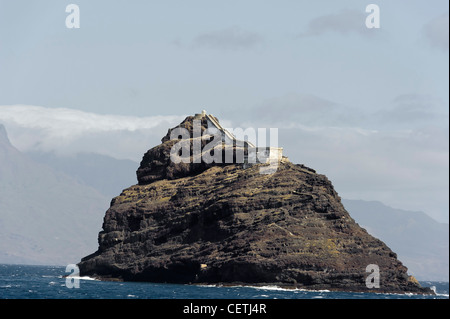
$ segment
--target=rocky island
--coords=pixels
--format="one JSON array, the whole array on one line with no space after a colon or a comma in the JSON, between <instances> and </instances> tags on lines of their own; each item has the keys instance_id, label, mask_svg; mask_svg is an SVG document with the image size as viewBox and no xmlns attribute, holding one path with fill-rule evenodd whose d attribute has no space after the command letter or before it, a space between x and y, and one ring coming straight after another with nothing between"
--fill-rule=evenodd
<instances>
[{"instance_id":1,"label":"rocky island","mask_svg":"<svg viewBox=\"0 0 450 319\"><path fill-rule=\"evenodd\" d=\"M407 274L407 269L388 246L359 226L344 208L338 195L327 177L306 166L292 163L281 154L281 148L266 148L266 158L276 158L276 170L268 174L262 173L261 168L267 167L268 161L259 161L249 164L251 142L245 142L231 147L234 162L196 160L194 152L188 154L189 161L173 161L174 144L181 142L178 134L172 134L177 129L185 129L190 135L186 140L187 150L193 150L196 144L202 146L202 154L212 149L205 149L209 140L195 134L195 122L200 123L200 134L212 126L224 137L215 147L217 151L235 138L221 127L217 119L203 112L187 118L175 128L170 129L160 145L154 147L146 152L137 171L138 184L128 188L112 200L104 218L103 229L98 235L99 249L80 261L80 275L110 280L203 284L277 285L288 288L321 289L348 291L404 293L433 293L430 289L421 287L415 279ZM365 284L371 273L366 271L368 265L376 265L379 271L379 285L375 287ZM235 161L242 153L243 163Z\"/></svg>"}]
</instances>

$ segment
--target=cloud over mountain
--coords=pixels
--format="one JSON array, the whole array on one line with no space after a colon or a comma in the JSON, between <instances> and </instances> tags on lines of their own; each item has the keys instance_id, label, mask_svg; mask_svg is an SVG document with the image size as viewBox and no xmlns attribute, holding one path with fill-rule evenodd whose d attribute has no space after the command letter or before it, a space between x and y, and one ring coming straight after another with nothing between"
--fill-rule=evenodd
<instances>
[{"instance_id":1,"label":"cloud over mountain","mask_svg":"<svg viewBox=\"0 0 450 319\"><path fill-rule=\"evenodd\" d=\"M164 135L167 129L185 117L181 116L163 116L141 117L114 115L105 115L64 108L50 108L28 105L12 105L8 106L0 106L0 121L6 126L13 144L23 151L53 151L64 154L72 154L80 151L87 152L95 152L119 158L126 158L138 161L146 147L155 143Z\"/></svg>"},{"instance_id":2,"label":"cloud over mountain","mask_svg":"<svg viewBox=\"0 0 450 319\"><path fill-rule=\"evenodd\" d=\"M389 205L406 209L421 209L440 221L448 221L448 179L443 176L448 176L448 111L442 101L431 96L415 94L399 95L384 107L374 110L354 107L312 95L288 94L261 101L248 110L235 110L226 116L220 116L221 123L226 127L278 128L278 145L284 147L286 155L294 162L306 164L331 177L339 193L347 198L383 201ZM23 151L53 152L59 154L95 153L140 162L145 151L158 144L169 128L173 127L183 120L185 116L163 116L141 117L96 114L68 109L58 109L21 105L0 106L0 122L5 125L12 143Z\"/></svg>"}]
</instances>

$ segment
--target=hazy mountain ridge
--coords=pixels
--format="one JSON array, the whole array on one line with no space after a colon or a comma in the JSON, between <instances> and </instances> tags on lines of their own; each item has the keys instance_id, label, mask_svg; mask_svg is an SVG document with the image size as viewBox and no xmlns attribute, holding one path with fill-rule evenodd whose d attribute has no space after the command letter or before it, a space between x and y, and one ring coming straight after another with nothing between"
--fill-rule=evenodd
<instances>
[{"instance_id":1,"label":"hazy mountain ridge","mask_svg":"<svg viewBox=\"0 0 450 319\"><path fill-rule=\"evenodd\" d=\"M449 225L444 223L439 223L424 213L392 208L376 201L368 201L343 199L342 202L347 210L355 220L371 234L381 239L393 250L398 254L400 260L408 267L410 272L419 280L449 280Z\"/></svg>"},{"instance_id":2,"label":"hazy mountain ridge","mask_svg":"<svg viewBox=\"0 0 450 319\"><path fill-rule=\"evenodd\" d=\"M129 160L121 160L100 154L90 153L80 153L70 156L59 156L54 153L31 152L33 153L27 153L31 158L37 162L45 164L55 169L71 176L76 179L79 183L92 187L109 197L119 195L123 189L136 182L135 173L139 163Z\"/></svg>"},{"instance_id":3,"label":"hazy mountain ridge","mask_svg":"<svg viewBox=\"0 0 450 319\"><path fill-rule=\"evenodd\" d=\"M102 214L108 205L109 199L93 188L79 183L73 178L44 164L37 163L13 147L9 142L4 127L0 125L0 263L57 264L62 265L75 262L82 254L90 251L96 244L96 233L101 227Z\"/></svg>"}]
</instances>

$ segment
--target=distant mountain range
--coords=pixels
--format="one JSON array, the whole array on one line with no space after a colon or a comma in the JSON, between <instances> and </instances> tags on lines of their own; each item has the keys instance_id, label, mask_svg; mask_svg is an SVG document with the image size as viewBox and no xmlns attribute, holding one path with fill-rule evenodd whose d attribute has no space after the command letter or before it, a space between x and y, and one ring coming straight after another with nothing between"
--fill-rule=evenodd
<instances>
[{"instance_id":1,"label":"distant mountain range","mask_svg":"<svg viewBox=\"0 0 450 319\"><path fill-rule=\"evenodd\" d=\"M91 153L64 157L51 153L36 153L24 154L11 145L4 127L0 123L0 263L47 264L65 265L79 262L80 258L95 251L98 247L97 236L102 226L103 218L112 198L119 195L121 191L137 182L135 173L139 164L128 160L118 160L111 157ZM424 213L391 208L379 202L343 199L342 203L353 219L370 233L383 241L395 252L411 274L420 280L449 280L449 225L439 223Z\"/></svg>"},{"instance_id":2,"label":"distant mountain range","mask_svg":"<svg viewBox=\"0 0 450 319\"><path fill-rule=\"evenodd\" d=\"M139 164L130 160L119 160L108 156L92 153L80 153L73 156L59 156L53 153L26 153L30 158L36 162L46 165L56 170L64 173L70 176L80 183L94 188L111 199L111 198L119 195L122 190L136 183L136 170Z\"/></svg>"},{"instance_id":3,"label":"distant mountain range","mask_svg":"<svg viewBox=\"0 0 450 319\"><path fill-rule=\"evenodd\" d=\"M97 234L101 228L103 215L109 204L110 198L102 194L94 188L79 182L74 178L45 164L38 163L19 151L10 144L4 127L0 125L0 263L17 263L30 264L65 265L78 262L81 257L97 248Z\"/></svg>"},{"instance_id":4,"label":"distant mountain range","mask_svg":"<svg viewBox=\"0 0 450 319\"><path fill-rule=\"evenodd\" d=\"M346 209L355 220L372 235L384 241L393 251L397 253L398 257L409 270L409 273L413 275L419 280L449 281L449 225L442 223L436 221L424 213L397 209L387 206L380 202L374 201L350 200L343 199L342 201Z\"/></svg>"}]
</instances>

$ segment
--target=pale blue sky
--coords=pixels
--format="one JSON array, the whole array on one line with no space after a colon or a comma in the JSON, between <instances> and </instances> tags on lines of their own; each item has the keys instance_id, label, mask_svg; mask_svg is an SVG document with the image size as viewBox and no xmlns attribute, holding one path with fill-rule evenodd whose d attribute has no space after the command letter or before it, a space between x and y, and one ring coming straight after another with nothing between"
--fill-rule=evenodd
<instances>
[{"instance_id":1,"label":"pale blue sky","mask_svg":"<svg viewBox=\"0 0 450 319\"><path fill-rule=\"evenodd\" d=\"M293 162L305 164L329 176L342 198L378 200L398 208L424 211L441 221L448 221L448 157L449 79L448 0L323 1L275 0L205 0L139 1L72 0L12 1L0 0L0 123L5 124L11 139L21 150L70 150L85 151L102 150L105 154L139 161L146 148L156 145L176 118L155 118L159 116L195 114L205 109L230 126L279 127L280 144ZM380 6L381 29L365 28L366 6L371 2ZM80 5L81 29L67 29L65 6L71 3ZM103 118L65 110L73 118L69 124L61 120L61 115L52 112L57 107L99 114ZM133 128L114 128L112 115L124 115L123 122ZM98 120L100 136L87 127L86 117ZM156 122L135 130L136 116ZM29 105L27 116L11 111L16 104ZM56 133L62 125L65 129L65 141ZM39 128L32 122L39 119Z\"/></svg>"},{"instance_id":2,"label":"pale blue sky","mask_svg":"<svg viewBox=\"0 0 450 319\"><path fill-rule=\"evenodd\" d=\"M192 113L203 106L220 116L224 109L238 109L252 107L265 100L291 93L310 94L339 103L359 108L384 106L400 94L431 94L448 102L448 51L430 46L422 32L424 25L448 11L448 3L444 1L378 1L381 11L381 29L366 30L364 23L366 2L360 1L93 1L72 1L79 5L81 13L81 29L65 29L66 1L1 1L0 6L0 104L28 104L52 107L68 107L94 112L145 116L177 113L188 110ZM308 32L308 25L316 18L338 15L316 35L298 36ZM345 26L346 13L362 16L360 25Z\"/></svg>"}]
</instances>

